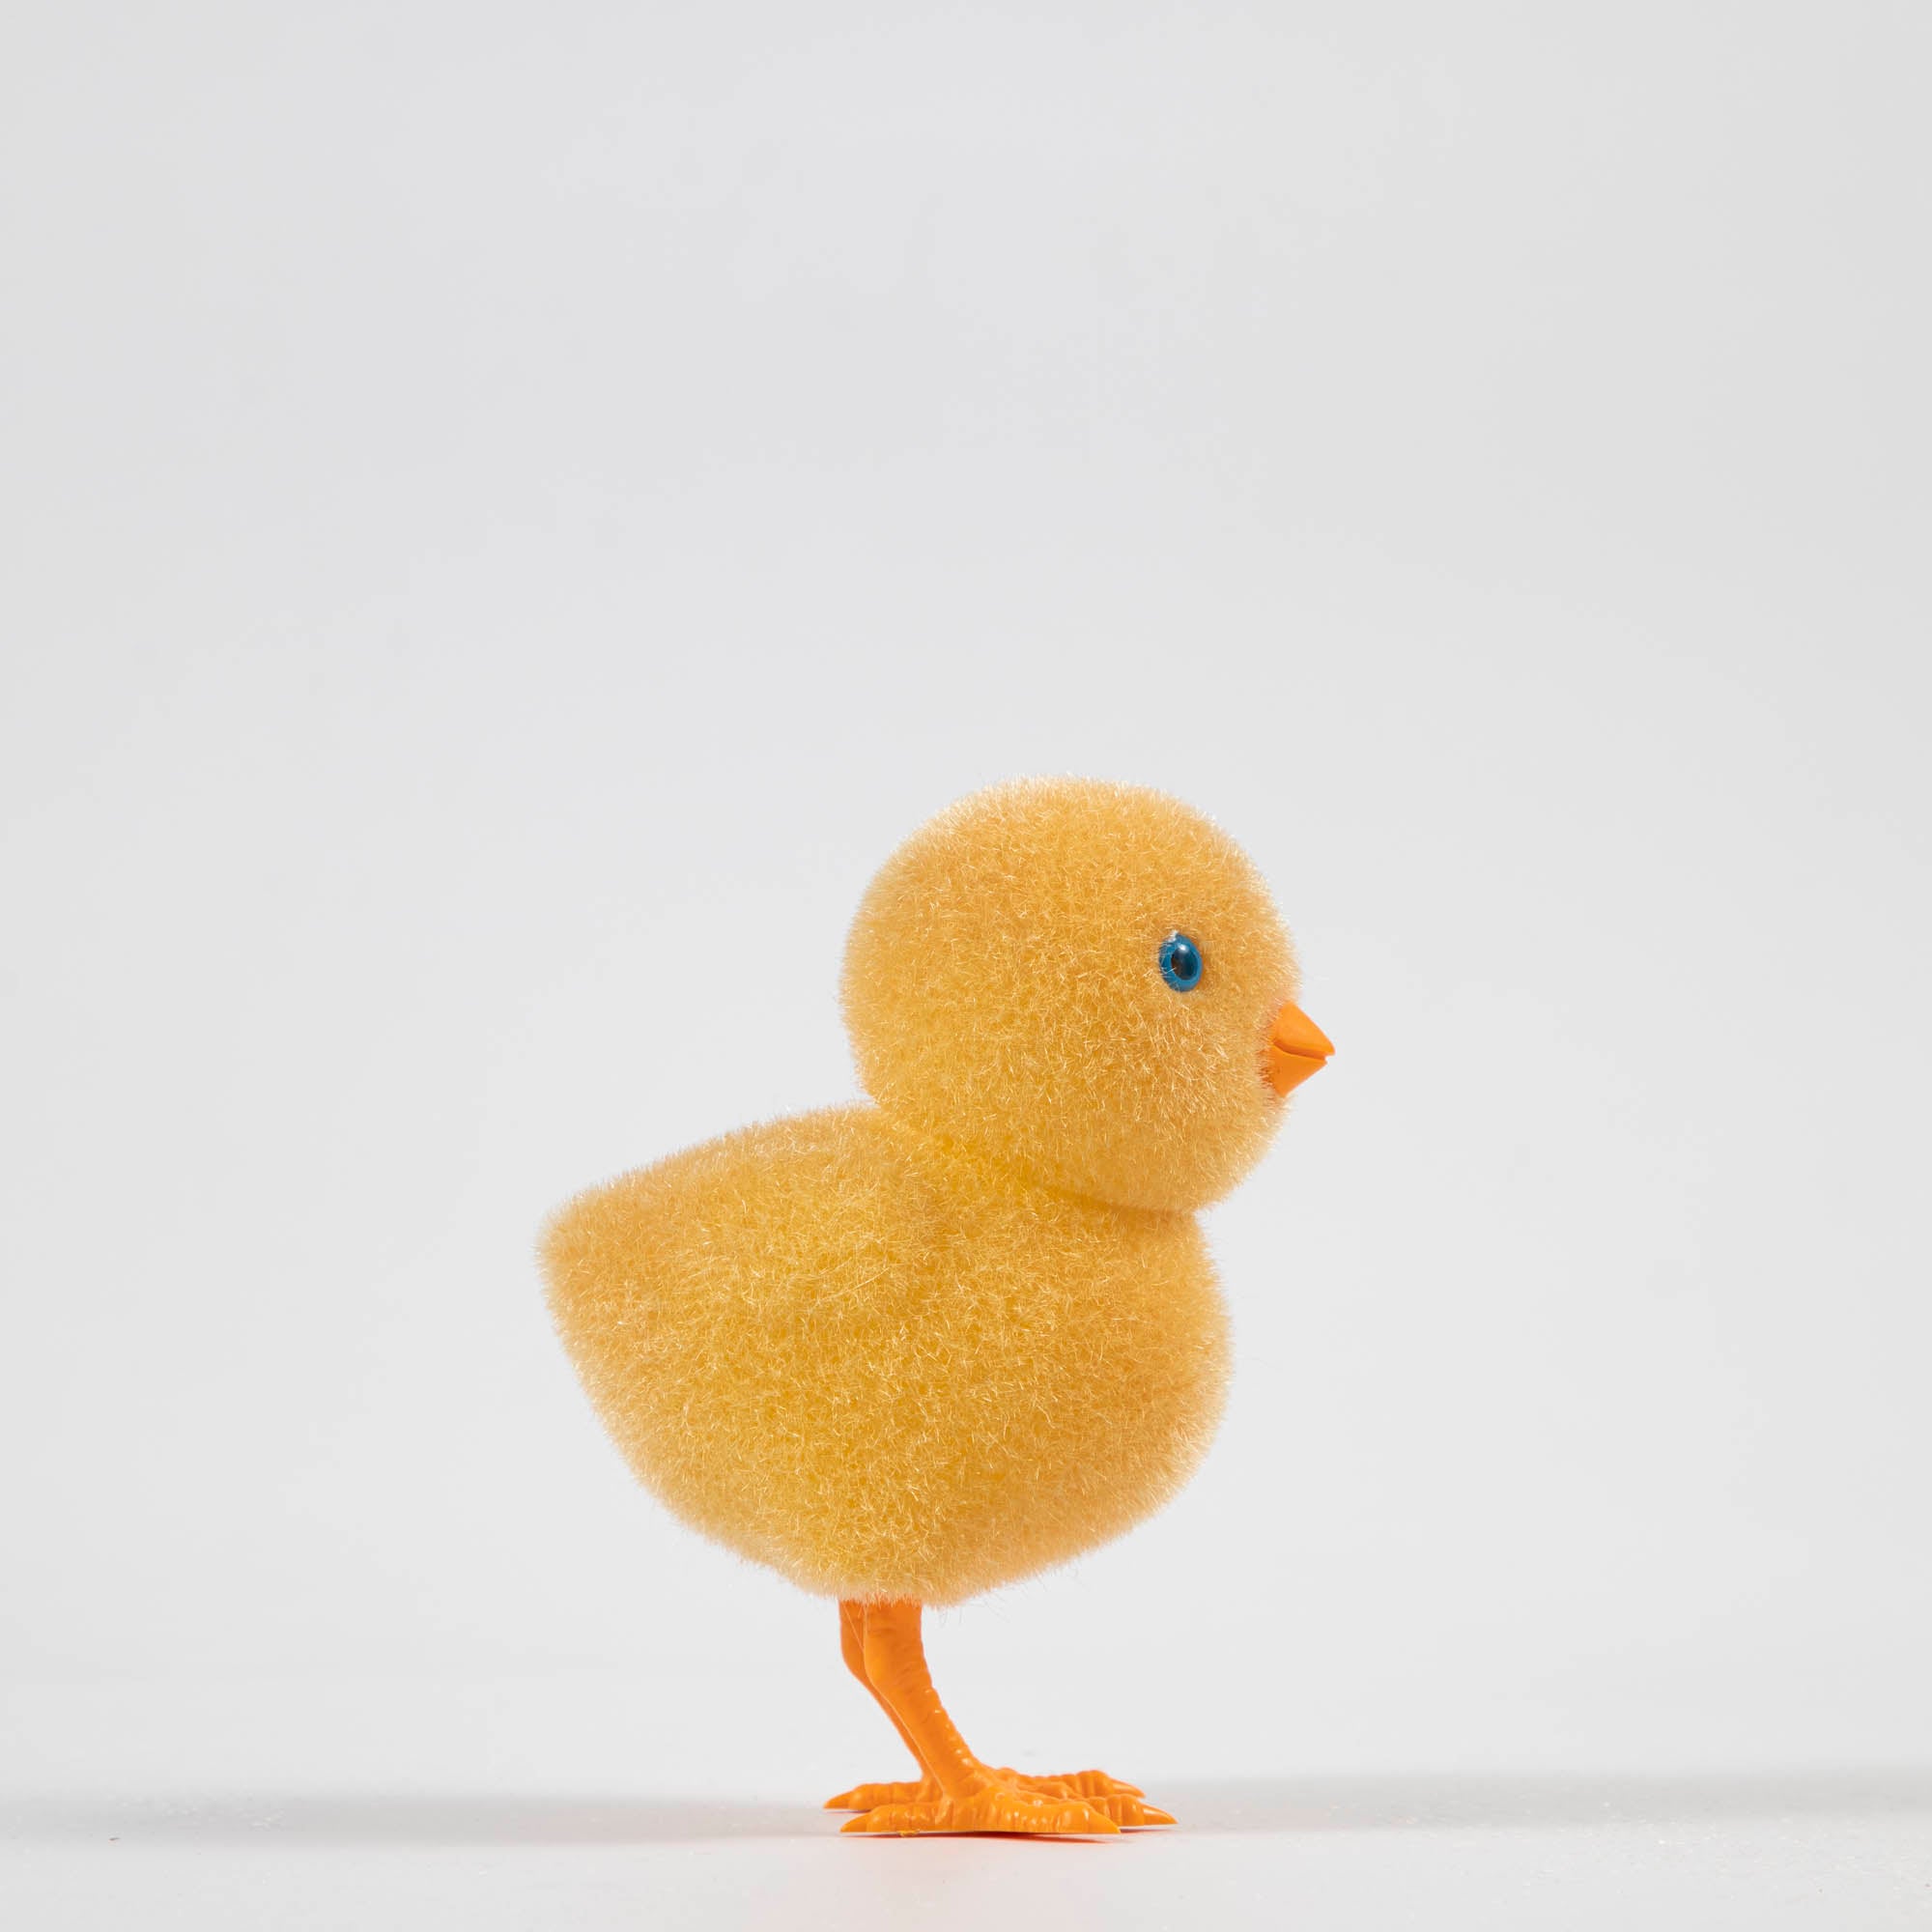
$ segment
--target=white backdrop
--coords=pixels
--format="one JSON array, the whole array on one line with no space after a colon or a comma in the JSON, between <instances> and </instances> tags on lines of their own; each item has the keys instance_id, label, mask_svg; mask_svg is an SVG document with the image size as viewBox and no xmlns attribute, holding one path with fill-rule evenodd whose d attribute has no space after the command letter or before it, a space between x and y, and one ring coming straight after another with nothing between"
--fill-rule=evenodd
<instances>
[{"instance_id":1,"label":"white backdrop","mask_svg":"<svg viewBox=\"0 0 1932 1932\"><path fill-rule=\"evenodd\" d=\"M263 9L14 6L0 53L0 595L5 1032L0 1667L15 1718L9 1781L31 1791L463 1785L804 1797L895 1768L897 1748L838 1666L833 1612L691 1539L628 1484L548 1335L530 1254L540 1217L578 1185L734 1125L853 1093L834 995L843 929L871 868L926 813L997 777L1064 770L1160 784L1221 818L1271 876L1339 1057L1212 1231L1237 1323L1237 1385L1223 1438L1192 1491L1125 1544L938 1625L939 1682L986 1751L1209 1780L1479 1768L1644 1772L1908 1765L1932 1752L1926 1173L1928 284L1927 19L1911 7L668 7Z\"/></svg>"}]
</instances>

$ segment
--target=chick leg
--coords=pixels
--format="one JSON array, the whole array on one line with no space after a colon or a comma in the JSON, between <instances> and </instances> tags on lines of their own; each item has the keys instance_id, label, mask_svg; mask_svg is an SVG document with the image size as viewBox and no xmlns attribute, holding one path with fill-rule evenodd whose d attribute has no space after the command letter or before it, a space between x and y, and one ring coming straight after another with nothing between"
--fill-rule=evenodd
<instances>
[{"instance_id":1,"label":"chick leg","mask_svg":"<svg viewBox=\"0 0 1932 1932\"><path fill-rule=\"evenodd\" d=\"M866 1608L856 1601L839 1603L841 1655L848 1668L879 1705L921 1768L922 1776L917 1781L864 1783L826 1801L824 1809L868 1813L886 1805L935 1804L946 1796L902 1719L867 1673L865 1651ZM992 1773L1001 1782L1047 1797L1080 1799L1120 1825L1156 1825L1174 1823L1172 1815L1147 1802L1141 1788L1094 1770L1049 1776L1021 1774L1009 1767L998 1767Z\"/></svg>"},{"instance_id":2,"label":"chick leg","mask_svg":"<svg viewBox=\"0 0 1932 1932\"><path fill-rule=\"evenodd\" d=\"M904 1722L870 1679L865 1662L865 1606L857 1601L841 1600L838 1605L842 1661L885 1715L919 1766L922 1776L917 1782L878 1783L863 1784L827 1801L823 1808L845 1811L868 1811L885 1803L935 1799L943 1795Z\"/></svg>"},{"instance_id":3,"label":"chick leg","mask_svg":"<svg viewBox=\"0 0 1932 1932\"><path fill-rule=\"evenodd\" d=\"M846 1833L915 1834L926 1833L1113 1833L1120 1828L1107 1811L1130 1800L1096 1804L1073 1796L1030 1790L980 1761L971 1752L934 1691L923 1651L920 1604L904 1602L863 1606L863 1657L868 1685L891 1709L938 1791L929 1797L923 1782L912 1799L880 1804L845 1825ZM1156 1822L1136 1817L1126 1822Z\"/></svg>"}]
</instances>

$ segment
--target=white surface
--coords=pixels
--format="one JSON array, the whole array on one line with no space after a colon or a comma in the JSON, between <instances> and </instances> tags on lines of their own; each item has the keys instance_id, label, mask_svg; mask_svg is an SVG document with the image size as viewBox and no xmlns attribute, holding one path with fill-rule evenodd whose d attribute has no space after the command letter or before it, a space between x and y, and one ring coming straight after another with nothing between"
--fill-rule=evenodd
<instances>
[{"instance_id":1,"label":"white surface","mask_svg":"<svg viewBox=\"0 0 1932 1932\"><path fill-rule=\"evenodd\" d=\"M1574 1803L1598 1818L1549 1826L1534 1789L1523 1811L1512 1795L1463 1823L1455 1797L1428 1783L1372 1794L1368 1821L1323 1812L1322 1794L1291 1789L1284 1803L1266 1786L1196 1796L1194 1833L1116 1844L814 1840L768 1805L440 1799L426 1805L260 1803L169 1816L157 1824L113 1805L57 1815L56 1832L92 1839L0 1856L26 1923L52 1928L137 1923L164 1929L260 1926L685 1927L1010 1926L1021 1932L1087 1925L1134 1927L1435 1926L1623 1928L1645 1923L1730 1929L1923 1927L1932 1915L1932 1838L1922 1815L1877 1815L1829 1816L1874 1801L1825 1794L1826 1817L1777 1790L1666 1793L1661 1814L1606 1823L1617 1801L1584 1786Z\"/></svg>"},{"instance_id":2,"label":"white surface","mask_svg":"<svg viewBox=\"0 0 1932 1932\"><path fill-rule=\"evenodd\" d=\"M1106 1927L1472 1926L1920 1927L1932 1920L1932 1773L1908 1767L1599 1773L1471 1771L1148 1777L1184 1827L1106 1843L843 1839L814 1802L851 1774L897 1775L882 1719L848 1724L807 1679L753 1675L757 1711L721 1712L714 1688L663 1674L645 1684L584 1680L253 1686L17 1693L3 1711L10 1734L45 1753L32 1788L0 1791L0 1890L14 1923L39 1927L469 1926L922 1926ZM682 1771L674 1794L651 1795L638 1771L671 1761ZM751 1768L783 1762L795 1785Z\"/></svg>"},{"instance_id":3,"label":"white surface","mask_svg":"<svg viewBox=\"0 0 1932 1932\"><path fill-rule=\"evenodd\" d=\"M1512 1921L1873 1923L1923 1901L1922 1767L1932 1762L1926 1251L1928 487L1928 14L1899 6L1138 8L215 6L12 6L0 25L0 907L1 1679L15 1716L0 1749L40 1922L126 1924L137 1898L320 1922L621 1916L655 1886L661 1923L735 1911L753 1870L801 1911L855 1883L926 1886L931 1916L1041 1874L1270 1912ZM1159 782L1215 812L1274 879L1339 1058L1212 1231L1236 1314L1239 1378L1222 1443L1177 1508L1122 1546L940 1626L940 1684L990 1755L1104 1765L1202 1795L1196 1835L1094 1854L677 1838L701 1799L731 1833L889 1762L817 1606L682 1536L627 1485L547 1336L528 1254L542 1212L579 1184L727 1127L852 1091L833 997L844 923L878 860L929 810L984 781L1042 769ZM1626 1825L1574 1826L1558 1779L1698 1779ZM1428 1830L1320 1824L1414 1793Z\"/></svg>"}]
</instances>

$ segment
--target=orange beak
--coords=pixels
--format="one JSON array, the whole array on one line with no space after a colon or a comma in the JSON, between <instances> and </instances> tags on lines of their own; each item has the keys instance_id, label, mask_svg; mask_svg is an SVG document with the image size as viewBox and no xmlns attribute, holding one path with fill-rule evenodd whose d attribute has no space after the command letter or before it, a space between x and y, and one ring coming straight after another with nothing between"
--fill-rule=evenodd
<instances>
[{"instance_id":1,"label":"orange beak","mask_svg":"<svg viewBox=\"0 0 1932 1932\"><path fill-rule=\"evenodd\" d=\"M1285 1095L1323 1066L1335 1049L1321 1029L1293 1002L1284 1005L1274 1018L1265 1054L1265 1075L1278 1095Z\"/></svg>"}]
</instances>

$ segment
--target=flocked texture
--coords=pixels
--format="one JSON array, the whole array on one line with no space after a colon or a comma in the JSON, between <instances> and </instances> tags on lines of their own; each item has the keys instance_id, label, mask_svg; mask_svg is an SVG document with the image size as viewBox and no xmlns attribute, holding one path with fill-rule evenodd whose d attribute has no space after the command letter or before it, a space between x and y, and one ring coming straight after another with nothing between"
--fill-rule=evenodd
<instances>
[{"instance_id":1,"label":"flocked texture","mask_svg":"<svg viewBox=\"0 0 1932 1932\"><path fill-rule=\"evenodd\" d=\"M1236 847L1188 809L1151 791L1068 781L998 787L944 813L892 859L865 898L847 953L844 1001L864 1080L879 1105L831 1109L726 1136L578 1197L550 1224L542 1254L556 1322L597 1408L637 1474L685 1521L815 1592L948 1604L1031 1574L1118 1534L1168 1498L1206 1450L1221 1406L1227 1367L1225 1312L1190 1208L1226 1190L1258 1154L1282 1109L1260 1071L1269 1015L1293 985L1286 940L1264 889ZM1161 980L1158 948L1178 928L1199 941L1206 964L1199 987L1179 994Z\"/></svg>"},{"instance_id":2,"label":"flocked texture","mask_svg":"<svg viewBox=\"0 0 1932 1932\"><path fill-rule=\"evenodd\" d=\"M1281 1115L1276 1099L1256 1076L1274 1011L1296 991L1292 953L1264 885L1237 845L1180 802L1141 788L1093 782L1020 781L980 793L945 811L892 856L865 895L848 941L842 992L864 1087L891 1113L928 1131L967 1140L1047 1183L1123 1206L1192 1209L1225 1194L1262 1153ZM1159 972L1160 947L1177 930L1197 944L1204 963L1199 985L1178 993Z\"/></svg>"},{"instance_id":3,"label":"flocked texture","mask_svg":"<svg viewBox=\"0 0 1932 1932\"><path fill-rule=\"evenodd\" d=\"M595 1404L639 1475L686 1521L816 1592L948 1603L1024 1576L1122 1531L1179 1486L1205 1448L1220 1406L1225 1370L1224 1315L1192 1217L1128 1213L1009 1186L1002 1177L902 1137L872 1108L817 1112L725 1137L584 1197L552 1232L547 1256L558 1317Z\"/></svg>"}]
</instances>

